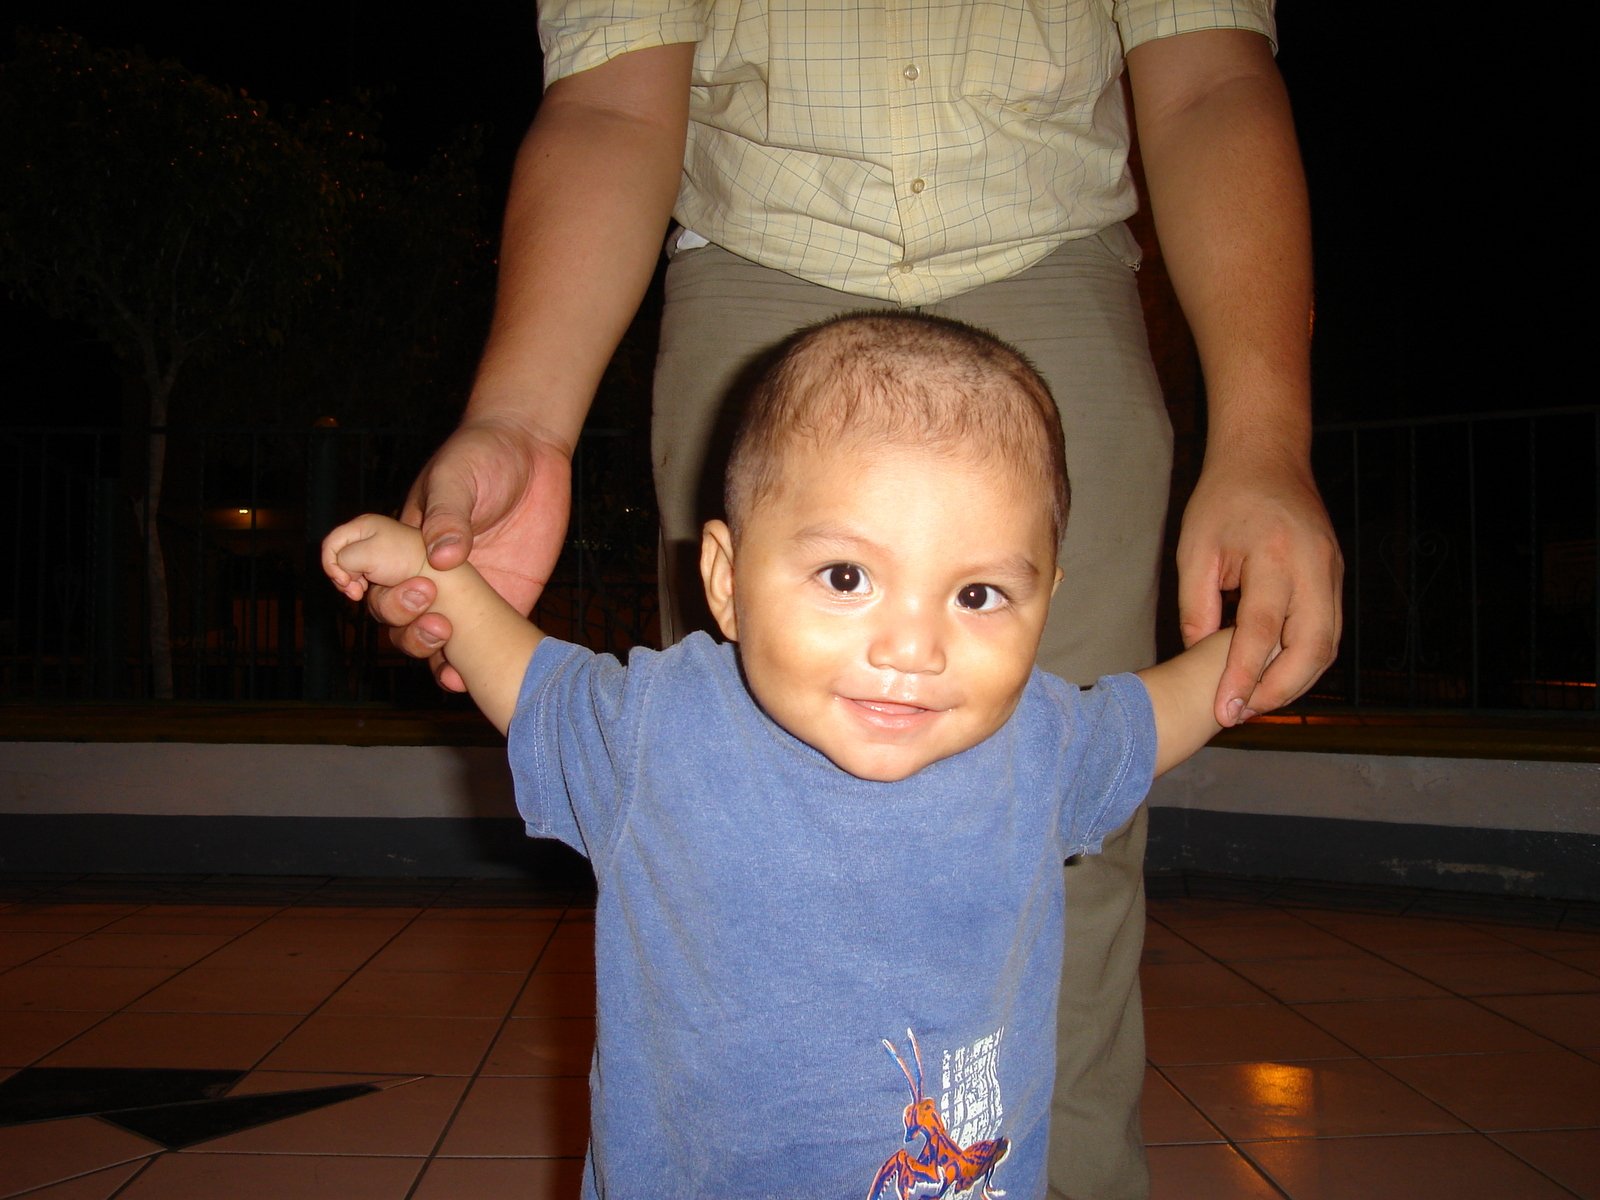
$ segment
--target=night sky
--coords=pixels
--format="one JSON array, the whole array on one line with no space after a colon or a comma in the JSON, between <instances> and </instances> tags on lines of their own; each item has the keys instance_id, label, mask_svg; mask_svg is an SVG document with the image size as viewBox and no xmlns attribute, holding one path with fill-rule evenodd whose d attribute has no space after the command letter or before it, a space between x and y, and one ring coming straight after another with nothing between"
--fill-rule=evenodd
<instances>
[{"instance_id":1,"label":"night sky","mask_svg":"<svg viewBox=\"0 0 1600 1200\"><path fill-rule=\"evenodd\" d=\"M1317 395L1322 418L1355 418L1541 407L1590 401L1593 387L1577 375L1578 313L1585 229L1576 218L1576 173L1560 132L1577 88L1577 43L1536 46L1518 31L1464 27L1442 33L1426 28L1435 6L1382 6L1383 31L1354 20L1350 6L1285 0L1279 6L1282 66L1294 100L1312 192L1318 271ZM103 46L136 46L278 106L311 103L358 86L376 90L385 136L396 156L423 155L461 125L484 127L484 187L498 205L513 152L539 95L539 54L532 0L435 6L426 23L401 17L392 5L356 0L260 6L25 2L11 9L19 25L68 28ZM26 345L14 320L2 350L9 361Z\"/></svg>"}]
</instances>

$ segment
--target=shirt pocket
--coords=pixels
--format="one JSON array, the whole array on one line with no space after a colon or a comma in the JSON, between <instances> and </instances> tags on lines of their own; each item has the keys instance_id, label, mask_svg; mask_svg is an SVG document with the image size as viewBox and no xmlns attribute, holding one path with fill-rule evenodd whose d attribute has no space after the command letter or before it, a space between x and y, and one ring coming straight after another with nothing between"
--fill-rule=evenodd
<instances>
[{"instance_id":1,"label":"shirt pocket","mask_svg":"<svg viewBox=\"0 0 1600 1200\"><path fill-rule=\"evenodd\" d=\"M1070 3L1035 0L1022 4L1001 0L978 0L961 8L965 32L958 40L957 87L961 97L1043 119L1092 108L1121 70L1121 42L1106 0Z\"/></svg>"}]
</instances>

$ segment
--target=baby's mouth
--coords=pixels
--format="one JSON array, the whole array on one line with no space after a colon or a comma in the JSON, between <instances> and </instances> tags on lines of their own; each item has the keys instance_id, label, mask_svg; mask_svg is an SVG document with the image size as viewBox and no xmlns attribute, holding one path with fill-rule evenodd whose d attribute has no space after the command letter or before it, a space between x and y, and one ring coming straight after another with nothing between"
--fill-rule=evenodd
<instances>
[{"instance_id":1,"label":"baby's mouth","mask_svg":"<svg viewBox=\"0 0 1600 1200\"><path fill-rule=\"evenodd\" d=\"M855 699L854 703L864 708L887 715L910 715L933 710L921 705L883 700L867 699Z\"/></svg>"},{"instance_id":2,"label":"baby's mouth","mask_svg":"<svg viewBox=\"0 0 1600 1200\"><path fill-rule=\"evenodd\" d=\"M915 730L936 719L945 710L927 705L875 698L847 698L846 703L864 725L888 733L903 733Z\"/></svg>"}]
</instances>

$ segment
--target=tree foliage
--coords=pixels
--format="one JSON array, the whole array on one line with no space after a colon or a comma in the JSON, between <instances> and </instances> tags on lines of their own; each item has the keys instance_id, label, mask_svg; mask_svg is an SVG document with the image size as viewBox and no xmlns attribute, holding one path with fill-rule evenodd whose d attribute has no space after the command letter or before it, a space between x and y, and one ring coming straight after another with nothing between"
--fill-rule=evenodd
<instances>
[{"instance_id":1,"label":"tree foliage","mask_svg":"<svg viewBox=\"0 0 1600 1200\"><path fill-rule=\"evenodd\" d=\"M165 477L195 473L175 440L143 430L217 423L303 430L328 415L345 424L428 426L434 414L449 418L468 381L486 315L489 250L480 229L475 137L465 134L416 171L401 171L384 162L377 114L367 97L325 103L304 114L272 115L258 99L137 52L96 48L68 32L17 36L18 54L0 67L0 287L88 331L112 348L139 403L124 415L130 433L122 478L143 540L154 695L171 692L165 557L159 517ZM279 475L304 482L303 440L283 439ZM208 472L232 473L213 447ZM251 440L248 468L257 470L259 439Z\"/></svg>"},{"instance_id":2,"label":"tree foliage","mask_svg":"<svg viewBox=\"0 0 1600 1200\"><path fill-rule=\"evenodd\" d=\"M248 96L194 77L176 63L153 61L137 53L92 48L71 34L59 33L20 39L18 58L0 68L0 278L54 315L80 320L104 339L145 387L151 423L164 425L172 389L185 365L239 346L281 343L293 318L325 294L337 275L344 196L325 178L315 153Z\"/></svg>"}]
</instances>

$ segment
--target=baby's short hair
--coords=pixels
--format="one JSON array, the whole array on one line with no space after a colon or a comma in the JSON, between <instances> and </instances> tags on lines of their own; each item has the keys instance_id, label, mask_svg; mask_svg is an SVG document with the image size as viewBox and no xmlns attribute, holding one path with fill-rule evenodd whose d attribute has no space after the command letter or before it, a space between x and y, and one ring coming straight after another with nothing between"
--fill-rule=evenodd
<instances>
[{"instance_id":1,"label":"baby's short hair","mask_svg":"<svg viewBox=\"0 0 1600 1200\"><path fill-rule=\"evenodd\" d=\"M1070 494L1060 417L1047 385L1022 353L989 334L963 323L924 314L888 311L849 313L804 329L789 338L755 384L733 444L725 479L725 502L729 523L737 537L743 519L780 484L785 453L796 440L823 446L854 439L932 448L991 460L1038 484L1058 545L1067 521Z\"/></svg>"}]
</instances>

